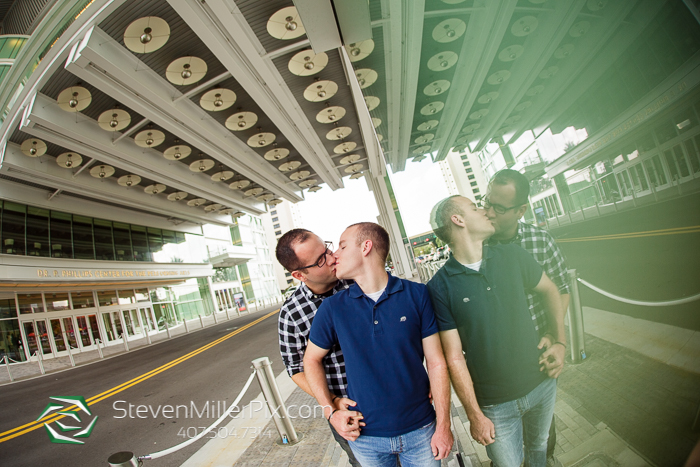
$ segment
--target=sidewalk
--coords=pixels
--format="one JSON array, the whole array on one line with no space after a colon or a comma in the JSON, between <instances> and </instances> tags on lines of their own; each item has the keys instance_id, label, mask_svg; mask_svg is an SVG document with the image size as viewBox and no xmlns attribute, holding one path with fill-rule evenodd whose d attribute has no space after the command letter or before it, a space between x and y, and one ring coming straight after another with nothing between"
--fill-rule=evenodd
<instances>
[{"instance_id":1,"label":"sidewalk","mask_svg":"<svg viewBox=\"0 0 700 467\"><path fill-rule=\"evenodd\" d=\"M699 437L691 429L700 400L700 333L584 307L587 353L588 357L582 364L574 365L568 363L559 379L555 412L557 436L556 455L564 466L631 466L682 466ZM293 420L295 428L303 437L294 447L277 445L278 434L268 414L260 410L257 420L233 420L228 426L228 434L244 427L253 429L255 436L215 439L204 445L183 467L227 466L264 467L349 467L346 455L332 438L326 420L319 418L297 418ZM485 448L472 440L465 411L453 392L452 399L453 430L456 435L455 452L441 464L446 467L459 467L456 450L460 451L463 465L485 467L490 465ZM284 371L276 379L288 407L306 404L313 406L313 399L297 388Z\"/></svg>"},{"instance_id":2,"label":"sidewalk","mask_svg":"<svg viewBox=\"0 0 700 467\"><path fill-rule=\"evenodd\" d=\"M165 330L150 336L150 345L146 337L135 338L128 338L129 351L135 350L186 334L188 329L191 333L210 326L227 321L247 316L252 312L242 312L239 317L235 311L229 310L228 314L224 311L208 316L187 321L187 330L184 323L170 329L170 338ZM9 369L15 382L42 376L39 364L35 357L30 361L21 363L11 364ZM68 355L55 358L44 358L43 363L46 374L67 370L71 368L70 359ZM92 350L81 352L74 348L73 355L76 366L94 363L100 361L100 356L98 350ZM100 346L105 359L127 352L122 342L105 346ZM0 386L11 382L7 369L4 364L0 364ZM269 305L262 311L268 308L278 307L281 303ZM258 313L257 309L251 313Z\"/></svg>"}]
</instances>

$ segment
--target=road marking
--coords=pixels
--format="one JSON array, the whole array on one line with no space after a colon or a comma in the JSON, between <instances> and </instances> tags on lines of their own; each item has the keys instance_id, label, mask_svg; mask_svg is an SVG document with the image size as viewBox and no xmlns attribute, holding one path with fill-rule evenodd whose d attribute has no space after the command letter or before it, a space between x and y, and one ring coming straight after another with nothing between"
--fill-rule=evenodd
<instances>
[{"instance_id":1,"label":"road marking","mask_svg":"<svg viewBox=\"0 0 700 467\"><path fill-rule=\"evenodd\" d=\"M655 236L670 235L692 233L696 233L700 232L700 226L691 226L687 227L681 227L677 228L635 232L616 234L605 235L564 239L556 239L557 243L579 242L588 241L609 240L633 238L639 238Z\"/></svg>"},{"instance_id":2,"label":"road marking","mask_svg":"<svg viewBox=\"0 0 700 467\"><path fill-rule=\"evenodd\" d=\"M247 329L278 313L278 309L258 319L189 353L148 372L110 389L109 389L86 400L89 406L93 405L171 368L209 349ZM51 423L64 417L64 415L52 414L43 418L23 425L7 431L0 433L0 443L4 442L37 429L43 427L44 423ZM69 411L74 411L78 409L77 406L73 405L64 410Z\"/></svg>"}]
</instances>

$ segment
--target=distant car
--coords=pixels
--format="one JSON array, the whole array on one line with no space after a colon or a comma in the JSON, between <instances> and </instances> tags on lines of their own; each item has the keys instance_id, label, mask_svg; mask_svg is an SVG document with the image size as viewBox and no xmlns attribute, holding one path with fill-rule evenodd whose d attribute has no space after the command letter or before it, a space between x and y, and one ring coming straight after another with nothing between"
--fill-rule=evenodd
<instances>
[{"instance_id":1,"label":"distant car","mask_svg":"<svg viewBox=\"0 0 700 467\"><path fill-rule=\"evenodd\" d=\"M283 297L284 295L285 300L291 295L292 295L297 288L297 286L289 286L283 293Z\"/></svg>"}]
</instances>

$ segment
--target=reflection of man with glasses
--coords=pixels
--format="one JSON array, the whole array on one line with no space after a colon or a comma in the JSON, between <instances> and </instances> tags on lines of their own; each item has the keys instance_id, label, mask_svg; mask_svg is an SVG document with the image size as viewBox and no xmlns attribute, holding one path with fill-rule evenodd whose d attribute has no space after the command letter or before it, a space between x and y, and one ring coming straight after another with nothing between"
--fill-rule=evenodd
<instances>
[{"instance_id":1,"label":"reflection of man with glasses","mask_svg":"<svg viewBox=\"0 0 700 467\"><path fill-rule=\"evenodd\" d=\"M280 352L288 373L296 384L307 393L313 396L304 372L303 360L313 319L323 300L352 285L353 281L338 280L336 276L332 242L324 242L316 235L306 229L294 229L287 232L279 239L276 249L276 258L301 284L289 297L281 307L278 323ZM347 384L344 359L340 346L334 346L323 360L328 387L333 394L334 409L347 409L347 403L353 403L347 399ZM353 454L346 439L329 424L336 440L347 454L351 465L360 466ZM352 431L359 432L359 427L347 425L347 431L342 433L348 437Z\"/></svg>"},{"instance_id":2,"label":"reflection of man with glasses","mask_svg":"<svg viewBox=\"0 0 700 467\"><path fill-rule=\"evenodd\" d=\"M519 222L528 207L529 183L526 177L518 171L505 169L495 174L490 183L488 193L483 203L485 211L495 229L495 234L486 242L490 245L513 243L519 245L533 256L559 290L563 313L567 311L569 300L569 290L565 260L563 254L550 234L544 230L532 225ZM528 293L527 297L529 309L540 338L553 334L552 325L541 301L537 295ZM552 358L545 363L548 376L557 378L564 366L564 346L554 346ZM548 465L557 465L554 459L554 451L556 444L556 433L553 417L548 441L547 458Z\"/></svg>"}]
</instances>

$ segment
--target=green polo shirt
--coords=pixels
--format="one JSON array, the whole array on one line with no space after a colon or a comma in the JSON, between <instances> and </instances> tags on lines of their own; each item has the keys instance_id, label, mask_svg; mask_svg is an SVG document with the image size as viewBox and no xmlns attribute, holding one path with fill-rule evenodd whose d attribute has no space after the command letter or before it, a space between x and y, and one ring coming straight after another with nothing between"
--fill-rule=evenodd
<instances>
[{"instance_id":1,"label":"green polo shirt","mask_svg":"<svg viewBox=\"0 0 700 467\"><path fill-rule=\"evenodd\" d=\"M539 371L539 358L541 351L537 349L539 337L530 314L525 292L536 287L542 277L542 269L532 256L519 246L512 243L493 246L484 246L483 259L479 272L466 268L451 256L446 263L427 284L440 331L458 329L478 402L481 406L499 404L517 399L525 395L546 379L546 374Z\"/></svg>"}]
</instances>

